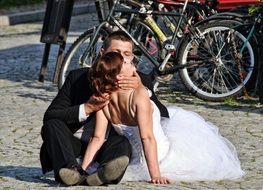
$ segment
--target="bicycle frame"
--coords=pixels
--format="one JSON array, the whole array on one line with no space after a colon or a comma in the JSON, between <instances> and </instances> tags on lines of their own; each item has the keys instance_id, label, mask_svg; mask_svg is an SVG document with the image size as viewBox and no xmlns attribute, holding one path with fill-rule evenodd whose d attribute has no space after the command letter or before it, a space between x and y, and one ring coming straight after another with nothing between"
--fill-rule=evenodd
<instances>
[{"instance_id":1,"label":"bicycle frame","mask_svg":"<svg viewBox=\"0 0 263 190\"><path fill-rule=\"evenodd\" d=\"M189 63L182 66L176 66L174 65L168 69L165 70L165 67L172 54L175 49L175 45L174 45L177 38L177 35L182 24L184 19L186 20L185 15L184 16L188 2L188 0L185 0L185 1L182 12L181 13L173 12L168 12L154 11L150 12L139 10L132 10L128 8L118 8L117 5L119 4L120 0L116 0L113 4L109 13L105 21L102 21L97 28L96 30L94 27L95 32L95 36L92 39L89 46L81 58L81 62L84 62L87 54L95 42L96 37L101 29L108 24L111 25L110 22L113 22L118 28L124 32L130 37L137 48L149 59L151 63L155 65L155 68L158 68L157 73L158 71L158 75L165 75L173 73L178 70L189 66L196 65L196 63L193 64ZM118 13L124 13L141 15L161 15L179 17L178 25L177 26L175 32L174 32L170 43L166 44L166 48L168 52L163 60L161 64L146 50L146 48L141 45L123 26L114 16L113 14L117 12ZM194 31L190 29L190 32L194 33ZM134 1L130 0L130 3Z\"/></svg>"},{"instance_id":2,"label":"bicycle frame","mask_svg":"<svg viewBox=\"0 0 263 190\"><path fill-rule=\"evenodd\" d=\"M246 45L251 38L255 32L255 28L258 23L260 23L262 18L261 13L259 13L257 17L256 17L254 22L250 30L245 42L242 47L240 51L241 56L244 50ZM236 28L241 26L236 26L238 27L233 27Z\"/></svg>"}]
</instances>

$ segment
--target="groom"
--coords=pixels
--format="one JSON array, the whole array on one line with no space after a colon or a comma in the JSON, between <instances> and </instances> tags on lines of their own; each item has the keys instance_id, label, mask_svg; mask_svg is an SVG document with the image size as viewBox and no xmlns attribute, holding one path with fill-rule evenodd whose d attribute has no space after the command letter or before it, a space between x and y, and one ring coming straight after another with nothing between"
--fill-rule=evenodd
<instances>
[{"instance_id":1,"label":"groom","mask_svg":"<svg viewBox=\"0 0 263 190\"><path fill-rule=\"evenodd\" d=\"M40 152L40 159L43 173L54 170L54 174L56 182L62 182L67 185L80 185L78 184L91 185L116 184L120 182L129 163L131 156L131 149L130 144L126 138L117 134L110 126L108 135L103 145L97 154L94 162L98 166L94 173L90 175L82 169L80 163L75 159L83 156L93 129L94 117L94 113L102 108L108 103L107 99L93 95L91 86L87 76L88 68L84 68L78 70L72 71L68 76L63 86L46 111L44 115L43 124L41 134L43 141ZM108 52L118 52L123 56L125 61L132 61L133 57L133 43L129 36L119 30L110 34L104 42L101 54ZM144 85L151 90L153 89L151 78L147 75L138 72L131 77L125 77L118 80L118 85L122 88L127 89L132 88L136 88L140 85ZM151 92L151 98L158 107L163 117L168 117L167 109L158 100L154 93L155 92ZM88 133L87 137L83 138L78 138L76 134L81 130L83 126L87 129Z\"/></svg>"}]
</instances>

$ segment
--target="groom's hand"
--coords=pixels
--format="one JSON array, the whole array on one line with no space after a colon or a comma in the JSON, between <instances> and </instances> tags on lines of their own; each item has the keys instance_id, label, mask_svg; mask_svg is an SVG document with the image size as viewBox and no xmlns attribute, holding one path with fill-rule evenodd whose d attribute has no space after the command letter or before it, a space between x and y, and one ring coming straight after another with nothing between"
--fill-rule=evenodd
<instances>
[{"instance_id":1,"label":"groom's hand","mask_svg":"<svg viewBox=\"0 0 263 190\"><path fill-rule=\"evenodd\" d=\"M86 115L92 114L90 113L98 111L104 107L108 104L110 99L110 95L107 93L105 93L100 96L92 95L89 99L85 104L84 107L85 105L85 109Z\"/></svg>"},{"instance_id":2,"label":"groom's hand","mask_svg":"<svg viewBox=\"0 0 263 190\"><path fill-rule=\"evenodd\" d=\"M126 90L131 89L135 89L142 85L142 83L140 77L136 71L134 71L132 76L117 75L117 83L118 87L119 87Z\"/></svg>"}]
</instances>

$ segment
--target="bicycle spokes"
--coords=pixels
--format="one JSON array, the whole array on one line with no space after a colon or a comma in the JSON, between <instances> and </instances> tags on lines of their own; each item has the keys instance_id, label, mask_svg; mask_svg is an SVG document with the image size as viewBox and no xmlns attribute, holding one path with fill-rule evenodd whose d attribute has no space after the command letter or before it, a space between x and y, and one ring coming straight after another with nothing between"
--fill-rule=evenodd
<instances>
[{"instance_id":1,"label":"bicycle spokes","mask_svg":"<svg viewBox=\"0 0 263 190\"><path fill-rule=\"evenodd\" d=\"M187 73L189 79L196 90L202 91L207 94L223 95L229 94L238 89L243 88L249 75L251 74L251 64L253 57L250 57L251 53L249 48L244 49L243 54L238 54L245 40L240 33L234 32L230 29L226 27L218 28L214 27L202 33L202 38L192 39L190 44L188 46L187 54L185 55L185 59L186 65L190 63L193 65L185 69ZM199 64L194 65L193 62L197 62Z\"/></svg>"}]
</instances>

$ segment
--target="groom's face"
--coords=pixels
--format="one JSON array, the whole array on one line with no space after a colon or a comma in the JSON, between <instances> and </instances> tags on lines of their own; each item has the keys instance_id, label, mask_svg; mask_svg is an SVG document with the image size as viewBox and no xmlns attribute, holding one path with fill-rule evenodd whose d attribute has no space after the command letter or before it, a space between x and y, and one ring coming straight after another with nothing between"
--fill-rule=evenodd
<instances>
[{"instance_id":1,"label":"groom's face","mask_svg":"<svg viewBox=\"0 0 263 190\"><path fill-rule=\"evenodd\" d=\"M133 48L133 46L130 42L119 40L114 40L116 39L112 40L109 46L106 50L102 50L102 53L113 52L117 52L121 54L123 56L125 64L126 63L131 64L132 60L133 60L134 56L132 52Z\"/></svg>"}]
</instances>

